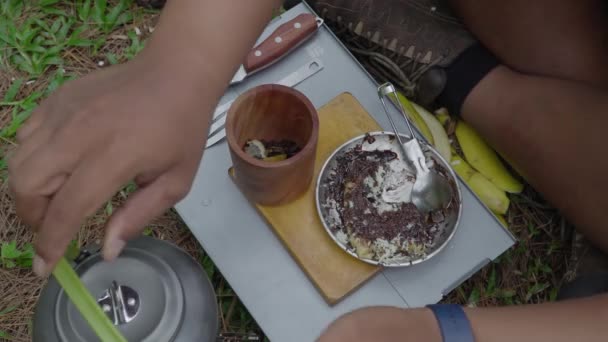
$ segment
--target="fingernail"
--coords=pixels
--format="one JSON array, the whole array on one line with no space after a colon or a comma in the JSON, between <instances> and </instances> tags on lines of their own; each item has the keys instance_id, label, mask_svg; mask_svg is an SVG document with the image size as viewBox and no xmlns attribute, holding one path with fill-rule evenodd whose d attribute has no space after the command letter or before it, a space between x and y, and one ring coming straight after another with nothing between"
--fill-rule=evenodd
<instances>
[{"instance_id":1,"label":"fingernail","mask_svg":"<svg viewBox=\"0 0 608 342\"><path fill-rule=\"evenodd\" d=\"M35 255L33 260L32 267L33 271L37 276L41 277L45 277L48 275L48 271L46 262L40 256L36 255Z\"/></svg>"},{"instance_id":2,"label":"fingernail","mask_svg":"<svg viewBox=\"0 0 608 342\"><path fill-rule=\"evenodd\" d=\"M112 239L105 243L103 251L103 255L105 260L111 261L118 257L121 252L127 243L123 240L117 239Z\"/></svg>"}]
</instances>

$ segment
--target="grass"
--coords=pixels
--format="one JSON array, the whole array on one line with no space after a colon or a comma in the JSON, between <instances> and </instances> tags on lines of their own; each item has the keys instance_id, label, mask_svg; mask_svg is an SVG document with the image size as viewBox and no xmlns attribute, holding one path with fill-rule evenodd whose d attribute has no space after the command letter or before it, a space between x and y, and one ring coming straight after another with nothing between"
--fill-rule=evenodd
<instances>
[{"instance_id":1,"label":"grass","mask_svg":"<svg viewBox=\"0 0 608 342\"><path fill-rule=\"evenodd\" d=\"M34 254L34 250L32 245L28 243L21 251L17 246L17 242L13 240L14 241L2 243L0 247L0 266L6 269L11 269L16 267L31 268Z\"/></svg>"},{"instance_id":2,"label":"grass","mask_svg":"<svg viewBox=\"0 0 608 342\"><path fill-rule=\"evenodd\" d=\"M484 268L447 297L445 301L477 306L526 304L546 302L555 300L558 290L565 280L568 273L575 266L571 259L571 248L562 238L562 229L568 225L555 210L548 208L541 208L530 205L526 199L538 197L532 190L528 189L520 196L513 196L511 207L508 213L509 230L519 239L516 245Z\"/></svg>"},{"instance_id":3,"label":"grass","mask_svg":"<svg viewBox=\"0 0 608 342\"><path fill-rule=\"evenodd\" d=\"M0 292L3 296L0 306L0 340L27 341L31 340L31 317L43 283L30 272L33 250L31 245L32 233L16 218L14 205L7 192L6 156L16 145L15 134L41 100L67 81L103 67L124 62L136 56L142 49L156 22L158 13L136 7L131 0L78 0L67 2L56 0L5 0L0 3ZM509 228L519 240L516 246L484 268L447 296L444 301L477 306L536 303L554 299L570 267L570 248L564 241L562 232L568 224L534 192L528 188L521 196L514 196L507 217ZM220 329L226 340L245 340L249 336L263 338L263 334L238 297L174 211L169 211L145 228L144 234L165 240L173 241L200 262L215 286L220 312ZM73 257L81 246L101 240L105 221L135 189L134 184L129 184L87 221L69 249L69 254Z\"/></svg>"}]
</instances>

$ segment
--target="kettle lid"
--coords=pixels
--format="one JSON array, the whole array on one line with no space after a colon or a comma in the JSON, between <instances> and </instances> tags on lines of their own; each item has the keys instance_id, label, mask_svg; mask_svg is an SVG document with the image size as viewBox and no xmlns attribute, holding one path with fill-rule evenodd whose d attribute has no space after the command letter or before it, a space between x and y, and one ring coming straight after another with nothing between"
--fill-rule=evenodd
<instances>
[{"instance_id":1,"label":"kettle lid","mask_svg":"<svg viewBox=\"0 0 608 342\"><path fill-rule=\"evenodd\" d=\"M99 249L76 264L75 270L86 287L97 300L102 309L128 341L156 342L161 341L214 341L217 335L218 323L218 310L215 294L211 283L203 269L193 258L171 243L149 237L143 236L128 243L119 257L113 262L104 262ZM62 341L86 342L99 340L55 279L51 277L42 292L37 305L33 323L33 341L57 342Z\"/></svg>"}]
</instances>

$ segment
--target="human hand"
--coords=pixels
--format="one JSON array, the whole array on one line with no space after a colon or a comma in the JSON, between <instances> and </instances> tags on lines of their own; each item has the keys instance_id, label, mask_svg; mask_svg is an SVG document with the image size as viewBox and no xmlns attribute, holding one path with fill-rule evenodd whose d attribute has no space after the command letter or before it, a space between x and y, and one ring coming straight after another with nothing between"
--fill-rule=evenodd
<instances>
[{"instance_id":1,"label":"human hand","mask_svg":"<svg viewBox=\"0 0 608 342\"><path fill-rule=\"evenodd\" d=\"M207 78L183 67L169 65L138 57L127 64L109 67L68 83L43 102L17 134L18 148L9 162L10 187L15 199L17 214L36 230L34 270L39 276L48 274L62 255L87 216L91 215L129 181L134 180L140 187L121 208L114 212L107 224L103 250L104 257L110 261L118 255L128 239L137 235L148 221L161 214L187 194L201 158L211 112L221 94L218 85L210 90L199 81Z\"/></svg>"}]
</instances>

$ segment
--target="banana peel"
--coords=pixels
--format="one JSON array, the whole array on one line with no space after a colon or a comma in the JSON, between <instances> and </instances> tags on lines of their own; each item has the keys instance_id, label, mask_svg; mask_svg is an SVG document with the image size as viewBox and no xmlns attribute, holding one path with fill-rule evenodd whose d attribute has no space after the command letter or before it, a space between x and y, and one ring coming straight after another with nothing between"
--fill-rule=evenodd
<instances>
[{"instance_id":1,"label":"banana peel","mask_svg":"<svg viewBox=\"0 0 608 342\"><path fill-rule=\"evenodd\" d=\"M434 146L438 153L448 162L450 161L451 157L450 142L447 134L443 126L433 114L417 104L408 100L402 93L398 92L398 98L404 108L406 113L411 120L430 144Z\"/></svg>"},{"instance_id":2,"label":"banana peel","mask_svg":"<svg viewBox=\"0 0 608 342\"><path fill-rule=\"evenodd\" d=\"M510 205L510 201L505 192L496 186L480 173L475 170L463 159L454 153L450 164L455 172L462 178L464 182L468 184L470 188L489 209L496 215L504 215L507 211Z\"/></svg>"},{"instance_id":3,"label":"banana peel","mask_svg":"<svg viewBox=\"0 0 608 342\"><path fill-rule=\"evenodd\" d=\"M451 147L447 133L445 129L438 119L432 114L428 111L415 103L411 103L421 117L425 122L431 132L434 141L433 145L439 154L449 163L451 159Z\"/></svg>"},{"instance_id":4,"label":"banana peel","mask_svg":"<svg viewBox=\"0 0 608 342\"><path fill-rule=\"evenodd\" d=\"M404 95L397 91L397 98L403 107L408 117L418 129L421 133L431 145L434 145L434 140L431 131L427 125L425 121L420 115L414 108L411 103Z\"/></svg>"},{"instance_id":5,"label":"banana peel","mask_svg":"<svg viewBox=\"0 0 608 342\"><path fill-rule=\"evenodd\" d=\"M475 130L461 119L456 125L455 134L461 147L465 157L472 167L478 171L499 188L510 193L520 193L523 189L523 184L512 176L511 174L502 163L495 152L479 135Z\"/></svg>"}]
</instances>

